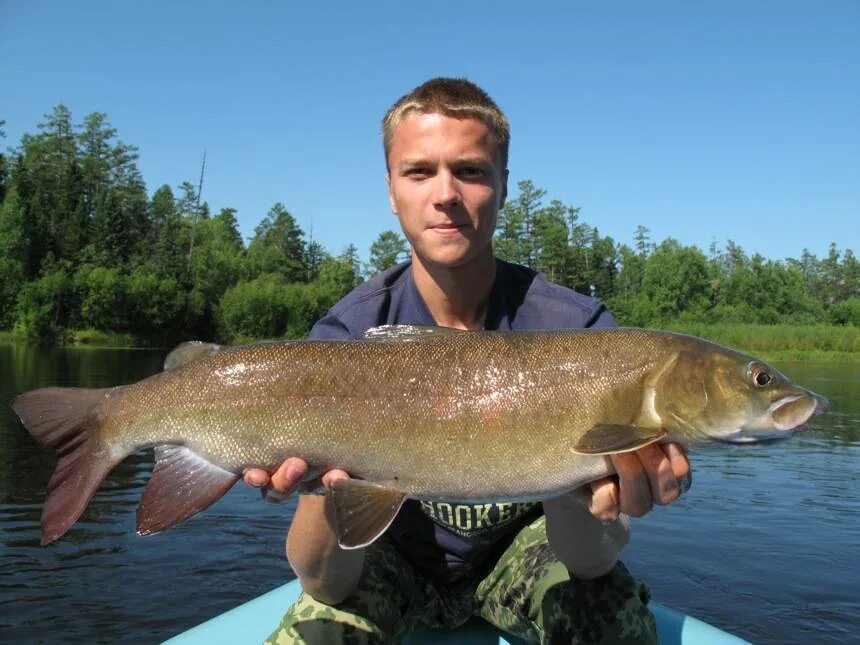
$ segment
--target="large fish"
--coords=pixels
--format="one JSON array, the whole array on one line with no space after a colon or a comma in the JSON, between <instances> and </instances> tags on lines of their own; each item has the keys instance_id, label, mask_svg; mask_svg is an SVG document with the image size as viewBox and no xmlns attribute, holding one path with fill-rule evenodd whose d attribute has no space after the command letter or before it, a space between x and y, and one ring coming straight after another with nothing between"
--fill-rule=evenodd
<instances>
[{"instance_id":1,"label":"large fish","mask_svg":"<svg viewBox=\"0 0 860 645\"><path fill-rule=\"evenodd\" d=\"M769 365L736 351L687 335L635 329L522 332L466 332L432 327L390 326L370 330L364 340L286 342L229 348L185 347L168 357L168 370L133 384L105 389L44 388L19 395L12 404L21 421L39 441L57 449L60 455L41 518L43 544L59 538L76 521L109 471L133 451L155 445L155 467L138 508L137 529L142 535L160 531L191 517L221 497L249 466L273 471L287 456L303 457L311 466L310 479L331 468L342 468L357 479L339 482L330 491L340 544L351 549L374 541L388 526L406 498L460 501L526 501L547 499L613 472L610 455L665 440L690 445L709 441L746 443L790 435L827 406L825 399L798 386Z\"/></svg>"}]
</instances>

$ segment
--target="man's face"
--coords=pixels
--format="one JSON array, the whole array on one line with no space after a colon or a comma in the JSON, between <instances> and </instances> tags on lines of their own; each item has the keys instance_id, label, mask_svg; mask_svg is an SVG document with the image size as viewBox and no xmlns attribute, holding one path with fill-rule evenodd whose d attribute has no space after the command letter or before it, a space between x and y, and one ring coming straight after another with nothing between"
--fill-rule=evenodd
<instances>
[{"instance_id":1,"label":"man's face","mask_svg":"<svg viewBox=\"0 0 860 645\"><path fill-rule=\"evenodd\" d=\"M398 217L405 235L412 245L414 254L423 262L448 267L460 266L486 253L491 254L491 239L495 228L497 212L503 204L506 194L507 171L501 168L496 144L492 142L490 131L482 121L473 118L457 119L439 114L413 114L402 121L394 131L389 147L388 160L389 169L388 180L391 209Z\"/></svg>"}]
</instances>

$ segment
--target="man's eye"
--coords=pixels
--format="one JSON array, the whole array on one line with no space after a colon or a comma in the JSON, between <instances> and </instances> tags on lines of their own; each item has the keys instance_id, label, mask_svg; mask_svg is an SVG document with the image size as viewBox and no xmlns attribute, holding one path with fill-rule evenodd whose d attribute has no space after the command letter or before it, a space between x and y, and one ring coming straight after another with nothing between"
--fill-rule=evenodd
<instances>
[{"instance_id":1,"label":"man's eye","mask_svg":"<svg viewBox=\"0 0 860 645\"><path fill-rule=\"evenodd\" d=\"M424 178L429 176L429 171L424 168L411 168L405 172L407 177L414 178Z\"/></svg>"},{"instance_id":2,"label":"man's eye","mask_svg":"<svg viewBox=\"0 0 860 645\"><path fill-rule=\"evenodd\" d=\"M464 178L468 178L475 179L483 177L485 173L484 169L479 167L468 167L468 166L460 169L458 174Z\"/></svg>"}]
</instances>

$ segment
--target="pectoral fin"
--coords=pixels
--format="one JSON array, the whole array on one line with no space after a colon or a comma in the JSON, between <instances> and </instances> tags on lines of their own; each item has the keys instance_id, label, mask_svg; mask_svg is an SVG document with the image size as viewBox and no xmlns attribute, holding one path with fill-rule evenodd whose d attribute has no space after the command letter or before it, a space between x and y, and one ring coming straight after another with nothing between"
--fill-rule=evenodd
<instances>
[{"instance_id":1,"label":"pectoral fin","mask_svg":"<svg viewBox=\"0 0 860 645\"><path fill-rule=\"evenodd\" d=\"M648 428L630 425L598 424L585 433L574 445L572 449L578 453L586 455L606 455L633 451L661 440L667 436L667 432L660 428Z\"/></svg>"},{"instance_id":2,"label":"pectoral fin","mask_svg":"<svg viewBox=\"0 0 860 645\"><path fill-rule=\"evenodd\" d=\"M155 466L139 505L137 515L137 532L142 536L162 531L189 518L203 510L222 497L239 479L239 475L225 470L200 457L186 447L171 445L155 447Z\"/></svg>"},{"instance_id":3,"label":"pectoral fin","mask_svg":"<svg viewBox=\"0 0 860 645\"><path fill-rule=\"evenodd\" d=\"M326 491L334 510L335 528L341 548L352 549L364 547L376 540L391 524L401 507L406 497L404 493L378 484L361 480L351 479L338 481Z\"/></svg>"}]
</instances>

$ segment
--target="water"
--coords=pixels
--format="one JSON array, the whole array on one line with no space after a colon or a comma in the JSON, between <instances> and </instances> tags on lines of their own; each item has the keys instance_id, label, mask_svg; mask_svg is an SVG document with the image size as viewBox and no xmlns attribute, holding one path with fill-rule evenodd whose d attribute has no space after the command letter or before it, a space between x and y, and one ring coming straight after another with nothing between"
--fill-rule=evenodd
<instances>
[{"instance_id":1,"label":"water","mask_svg":"<svg viewBox=\"0 0 860 645\"><path fill-rule=\"evenodd\" d=\"M157 642L292 578L283 553L284 538L294 506L289 502L278 506L262 503L258 493L240 484L206 512L164 534L141 539L134 533L136 503L152 467L149 453L134 454L114 470L73 529L56 544L40 547L39 520L45 489L56 459L29 437L6 404L18 393L48 384L100 387L135 381L160 369L162 351L85 349L45 350L16 346L0 347L0 642ZM854 583L860 555L860 491L857 484L860 459L860 364L792 364L779 365L791 377L832 399L832 412L815 420L811 429L787 442L747 448L722 448L693 454L694 484L683 500L634 522L633 541L624 558L633 573L650 583L655 599L760 643L843 643L860 639L860 593Z\"/></svg>"}]
</instances>

